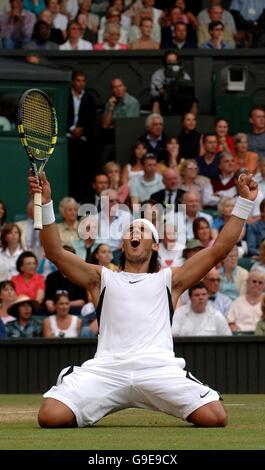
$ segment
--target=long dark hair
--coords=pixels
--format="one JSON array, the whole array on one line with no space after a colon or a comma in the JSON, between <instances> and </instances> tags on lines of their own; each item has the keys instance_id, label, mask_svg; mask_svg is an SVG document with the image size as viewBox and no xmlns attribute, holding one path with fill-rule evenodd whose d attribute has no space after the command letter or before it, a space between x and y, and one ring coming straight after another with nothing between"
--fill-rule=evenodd
<instances>
[{"instance_id":1,"label":"long dark hair","mask_svg":"<svg viewBox=\"0 0 265 470\"><path fill-rule=\"evenodd\" d=\"M159 271L161 266L159 260L159 255L157 251L153 251L152 256L151 256L148 268L148 273L154 273ZM120 257L119 266L121 270L124 270L125 269L125 265L126 259L124 252L123 251Z\"/></svg>"}]
</instances>

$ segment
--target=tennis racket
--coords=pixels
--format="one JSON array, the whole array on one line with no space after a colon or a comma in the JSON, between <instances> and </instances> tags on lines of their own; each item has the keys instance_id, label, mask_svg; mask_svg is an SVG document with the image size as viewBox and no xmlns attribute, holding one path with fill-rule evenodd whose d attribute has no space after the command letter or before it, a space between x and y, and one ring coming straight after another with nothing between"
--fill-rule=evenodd
<instances>
[{"instance_id":1,"label":"tennis racket","mask_svg":"<svg viewBox=\"0 0 265 470\"><path fill-rule=\"evenodd\" d=\"M38 89L29 89L21 96L18 107L18 130L21 141L28 157L33 174L38 180L41 186L39 174L44 168L49 158L52 154L57 140L58 129L56 112L50 99L44 92ZM38 230L42 229L42 214L41 193L34 193L34 229ZM41 162L38 169L37 162Z\"/></svg>"}]
</instances>

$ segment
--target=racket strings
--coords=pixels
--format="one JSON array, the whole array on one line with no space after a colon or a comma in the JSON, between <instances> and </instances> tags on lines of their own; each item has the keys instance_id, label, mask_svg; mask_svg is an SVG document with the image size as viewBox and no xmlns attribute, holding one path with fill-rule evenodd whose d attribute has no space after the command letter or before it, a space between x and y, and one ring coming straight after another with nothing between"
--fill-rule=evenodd
<instances>
[{"instance_id":1,"label":"racket strings","mask_svg":"<svg viewBox=\"0 0 265 470\"><path fill-rule=\"evenodd\" d=\"M22 118L25 135L28 144L34 156L39 159L43 158L47 158L47 154L49 154L54 145L51 140L56 132L54 124L52 109L44 98L38 94L32 94L27 96L22 111Z\"/></svg>"}]
</instances>

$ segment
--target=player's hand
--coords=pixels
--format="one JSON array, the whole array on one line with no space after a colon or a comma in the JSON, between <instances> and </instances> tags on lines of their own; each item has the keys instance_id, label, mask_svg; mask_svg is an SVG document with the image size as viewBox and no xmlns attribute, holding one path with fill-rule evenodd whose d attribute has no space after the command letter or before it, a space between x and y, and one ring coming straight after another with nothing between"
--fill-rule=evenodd
<instances>
[{"instance_id":1,"label":"player's hand","mask_svg":"<svg viewBox=\"0 0 265 470\"><path fill-rule=\"evenodd\" d=\"M253 175L247 170L242 170L242 171L238 178L238 192L240 196L246 199L253 201L256 199L258 192L258 185L254 179L253 180Z\"/></svg>"},{"instance_id":2,"label":"player's hand","mask_svg":"<svg viewBox=\"0 0 265 470\"><path fill-rule=\"evenodd\" d=\"M42 186L40 186L34 175L33 175L31 171L28 179L29 181L30 192L32 196L36 193L41 193L42 195L42 204L45 204L51 201L51 189L50 184L48 181L44 172L41 172L40 177Z\"/></svg>"}]
</instances>

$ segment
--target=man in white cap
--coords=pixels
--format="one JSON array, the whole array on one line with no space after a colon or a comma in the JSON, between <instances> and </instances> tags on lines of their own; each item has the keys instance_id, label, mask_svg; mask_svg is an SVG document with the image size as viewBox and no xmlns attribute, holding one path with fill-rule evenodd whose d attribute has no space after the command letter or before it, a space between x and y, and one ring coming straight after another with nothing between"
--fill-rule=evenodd
<instances>
[{"instance_id":1,"label":"man in white cap","mask_svg":"<svg viewBox=\"0 0 265 470\"><path fill-rule=\"evenodd\" d=\"M33 176L29 177L31 193L42 192L42 212L44 228L41 233L41 238L47 257L58 266L59 270L76 283L92 290L93 302L97 307L99 326L98 346L95 358L84 362L81 367L70 367L59 374L57 384L44 394L45 400L40 409L38 417L40 427L81 427L91 425L110 413L127 407L137 407L161 411L189 421L198 426L209 427L225 426L227 422L226 412L219 399L219 394L196 379L184 369L185 360L174 356L170 322L170 315L173 311L171 296L175 304L182 292L197 282L231 250L237 241L257 194L257 183L252 180L252 175L241 175L239 183L239 196L231 217L218 236L213 246L202 250L191 258L180 268L168 268L160 270L157 261L159 246L159 238L156 228L147 219L138 219L131 223L124 235L123 243L122 272L113 272L101 266L86 263L75 255L62 249L55 221L51 198L51 189L44 173L41 173L42 189Z\"/></svg>"}]
</instances>

